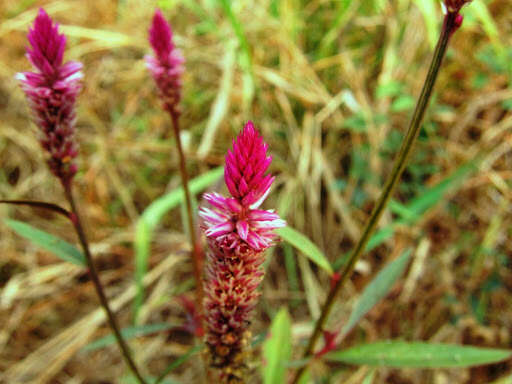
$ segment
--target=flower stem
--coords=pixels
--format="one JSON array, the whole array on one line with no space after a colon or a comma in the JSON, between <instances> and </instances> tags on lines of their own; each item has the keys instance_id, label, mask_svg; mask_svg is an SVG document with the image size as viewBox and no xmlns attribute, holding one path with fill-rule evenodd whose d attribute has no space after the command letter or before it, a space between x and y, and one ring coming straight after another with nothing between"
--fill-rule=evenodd
<instances>
[{"instance_id":1,"label":"flower stem","mask_svg":"<svg viewBox=\"0 0 512 384\"><path fill-rule=\"evenodd\" d=\"M90 252L88 243L72 193L71 183L63 182L65 195L71 207L71 214L70 216L84 253L88 267L90 277L95 288L101 304L107 315L107 319L115 337L126 363L140 384L148 384L142 376L138 370L131 356L131 353L128 346L122 336L114 314L110 307L101 283L97 270Z\"/></svg>"},{"instance_id":2,"label":"flower stem","mask_svg":"<svg viewBox=\"0 0 512 384\"><path fill-rule=\"evenodd\" d=\"M367 222L362 235L345 267L336 283L331 289L322 310L321 315L316 324L304 353L304 358L311 356L317 342L323 331L335 301L353 271L356 263L362 255L370 238L374 231L389 200L392 195L406 165L414 143L420 130L422 121L432 93L451 35L460 25L460 15L456 13L448 13L445 17L441 34L420 96L410 123L407 133L393 167L379 198ZM307 364L299 369L293 382L297 383L306 370Z\"/></svg>"},{"instance_id":3,"label":"flower stem","mask_svg":"<svg viewBox=\"0 0 512 384\"><path fill-rule=\"evenodd\" d=\"M202 310L202 299L203 295L202 280L202 249L200 244L197 240L194 224L191 197L188 182L189 178L186 166L186 160L181 141L179 122L179 113L175 112L170 112L174 134L179 154L180 170L185 199L188 223L188 228L192 250L192 254L194 274L196 282L196 299L197 311L201 316Z\"/></svg>"}]
</instances>

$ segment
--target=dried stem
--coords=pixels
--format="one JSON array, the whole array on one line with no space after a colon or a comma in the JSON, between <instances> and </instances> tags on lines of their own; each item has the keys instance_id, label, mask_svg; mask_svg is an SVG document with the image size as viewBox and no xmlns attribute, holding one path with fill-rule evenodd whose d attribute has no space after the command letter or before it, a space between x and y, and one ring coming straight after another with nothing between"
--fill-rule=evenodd
<instances>
[{"instance_id":1,"label":"dried stem","mask_svg":"<svg viewBox=\"0 0 512 384\"><path fill-rule=\"evenodd\" d=\"M185 201L187 213L188 228L192 250L192 254L194 273L196 284L196 302L197 310L201 315L202 311L202 299L203 295L202 280L202 249L200 244L197 240L194 224L191 197L188 182L189 178L186 166L186 160L181 141L179 122L179 113L175 111L170 111L174 134L178 150L180 163L180 170L183 188L185 196Z\"/></svg>"},{"instance_id":2,"label":"dried stem","mask_svg":"<svg viewBox=\"0 0 512 384\"><path fill-rule=\"evenodd\" d=\"M95 288L101 304L107 315L107 319L115 337L126 363L140 384L147 384L146 380L143 378L133 360L128 346L122 336L114 314L109 305L90 251L88 243L72 193L71 183L63 182L64 189L66 198L71 206L71 214L70 216L84 253L88 267L89 273L90 276Z\"/></svg>"},{"instance_id":3,"label":"dried stem","mask_svg":"<svg viewBox=\"0 0 512 384\"><path fill-rule=\"evenodd\" d=\"M405 138L388 179L367 223L363 233L340 277L330 291L314 330L310 338L303 357L306 358L311 356L317 342L323 331L334 303L348 279L352 273L356 263L362 255L368 242L372 235L406 165L414 143L420 130L422 121L432 93L451 35L460 25L460 15L456 13L448 13L445 17L441 34L420 96L418 101ZM306 370L307 364L299 369L293 382L297 383Z\"/></svg>"}]
</instances>

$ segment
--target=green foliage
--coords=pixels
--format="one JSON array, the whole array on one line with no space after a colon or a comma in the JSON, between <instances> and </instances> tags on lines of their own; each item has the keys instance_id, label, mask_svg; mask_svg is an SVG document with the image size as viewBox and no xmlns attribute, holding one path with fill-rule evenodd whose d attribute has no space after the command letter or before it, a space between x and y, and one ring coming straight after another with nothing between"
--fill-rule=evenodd
<instances>
[{"instance_id":1,"label":"green foliage","mask_svg":"<svg viewBox=\"0 0 512 384\"><path fill-rule=\"evenodd\" d=\"M135 279L137 286L137 295L134 304L134 319L136 320L138 312L143 302L144 290L142 280L147 270L147 266L150 253L150 245L154 230L165 214L171 210L184 202L184 192L182 186L159 198L149 205L141 216L137 224L135 238ZM190 181L189 186L191 194L196 194L203 190L219 179L223 173L223 168L219 167L208 172Z\"/></svg>"},{"instance_id":2,"label":"green foliage","mask_svg":"<svg viewBox=\"0 0 512 384\"><path fill-rule=\"evenodd\" d=\"M29 224L14 220L4 219L5 224L13 230L19 235L27 239L39 247L52 253L65 261L70 262L76 265L85 266L86 262L84 255L75 247L71 244L57 237L39 229L35 228Z\"/></svg>"},{"instance_id":3,"label":"green foliage","mask_svg":"<svg viewBox=\"0 0 512 384\"><path fill-rule=\"evenodd\" d=\"M286 365L291 356L292 349L291 332L291 321L286 308L282 308L273 319L270 329L270 334L263 346L263 355L264 361L262 365L263 384L280 384L286 382Z\"/></svg>"},{"instance_id":4,"label":"green foliage","mask_svg":"<svg viewBox=\"0 0 512 384\"><path fill-rule=\"evenodd\" d=\"M138 326L128 327L121 330L121 334L125 340L141 336L143 336L163 331L178 327L179 326L175 324L161 323L157 323L153 324L149 324ZM84 347L83 350L89 352L99 349L104 348L115 343L116 340L113 334L111 334L93 341Z\"/></svg>"},{"instance_id":5,"label":"green foliage","mask_svg":"<svg viewBox=\"0 0 512 384\"><path fill-rule=\"evenodd\" d=\"M383 341L375 343L359 345L348 349L328 354L327 359L348 364L405 368L441 368L466 367L494 363L504 360L512 356L511 351L505 350L446 344L433 344L422 342Z\"/></svg>"},{"instance_id":6,"label":"green foliage","mask_svg":"<svg viewBox=\"0 0 512 384\"><path fill-rule=\"evenodd\" d=\"M435 206L450 189L454 189L468 176L477 169L478 160L474 160L461 166L449 176L431 188L426 188L422 194L414 198L408 203L404 205L394 200L390 200L389 207L393 213L397 214L399 218L388 226L381 228L374 233L367 245L365 251L368 252L382 244L393 236L396 228L401 225L411 225L417 222L427 211ZM334 262L333 266L336 270L344 263L347 258L347 253Z\"/></svg>"},{"instance_id":7,"label":"green foliage","mask_svg":"<svg viewBox=\"0 0 512 384\"><path fill-rule=\"evenodd\" d=\"M309 239L304 235L296 230L292 228L289 225L285 227L274 231L285 241L294 247L302 253L307 257L314 263L331 275L334 272L331 265L326 257L320 249Z\"/></svg>"},{"instance_id":8,"label":"green foliage","mask_svg":"<svg viewBox=\"0 0 512 384\"><path fill-rule=\"evenodd\" d=\"M342 330L342 335L346 335L371 309L377 303L388 294L393 285L402 274L407 266L410 256L410 250L407 250L399 257L391 262L377 274L377 275L368 285L364 290L361 296L358 300L350 316L349 320Z\"/></svg>"}]
</instances>

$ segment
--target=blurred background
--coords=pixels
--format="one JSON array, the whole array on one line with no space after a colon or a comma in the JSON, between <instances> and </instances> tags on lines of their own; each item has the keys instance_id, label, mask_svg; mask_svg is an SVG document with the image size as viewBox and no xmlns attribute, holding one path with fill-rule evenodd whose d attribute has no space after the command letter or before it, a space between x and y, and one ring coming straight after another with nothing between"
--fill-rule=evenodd
<instances>
[{"instance_id":1,"label":"blurred background","mask_svg":"<svg viewBox=\"0 0 512 384\"><path fill-rule=\"evenodd\" d=\"M338 269L359 236L397 152L425 76L443 17L439 0L250 0L75 1L1 0L0 7L0 198L43 200L65 205L61 188L47 169L25 99L13 75L30 68L25 53L27 31L41 5L59 23L68 40L65 59L84 62L84 89L78 101L77 140L80 144L79 167L75 188L94 253L108 295L124 327L132 323L134 260L133 240L137 221L149 203L180 185L177 154L167 115L161 111L154 84L142 59L150 50L146 35L155 6L160 7L174 28L175 40L186 58L181 125L192 178L221 165L232 139L248 119L252 119L270 146L276 183L265 207L276 208L289 224L312 239ZM397 338L512 348L512 217L511 212L512 190L512 3L507 0L476 0L464 9L464 26L454 35L414 152L370 252L363 257L335 309L329 325L335 330L344 324L359 293L386 263L412 248L412 264L387 298L375 307L343 343L347 346L366 341ZM24 207L0 206L0 383L121 383L126 372L117 348L83 349L94 339L109 333L85 268L65 262L15 234L5 223L6 218L19 220L75 243L73 229L62 217ZM267 273L253 329L255 336L264 332L280 306L287 306L293 319L296 358L328 291L329 276L283 242L268 254ZM166 214L154 231L145 299L138 324L182 324L186 316L176 297L193 289L192 269L187 256L187 239L179 206ZM511 361L473 369L403 370L379 369L373 383L511 383ZM129 341L145 373L156 375L194 343L185 331L167 329ZM321 383L360 383L368 370L318 364L313 368ZM168 376L178 382L196 382L201 359L190 359ZM225 191L221 178L209 188Z\"/></svg>"}]
</instances>

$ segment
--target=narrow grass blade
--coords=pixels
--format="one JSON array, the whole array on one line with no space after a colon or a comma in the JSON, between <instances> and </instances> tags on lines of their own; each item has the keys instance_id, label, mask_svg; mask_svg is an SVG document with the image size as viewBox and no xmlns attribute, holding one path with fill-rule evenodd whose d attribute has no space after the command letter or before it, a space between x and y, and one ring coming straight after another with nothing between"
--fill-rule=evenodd
<instances>
[{"instance_id":1,"label":"narrow grass blade","mask_svg":"<svg viewBox=\"0 0 512 384\"><path fill-rule=\"evenodd\" d=\"M254 76L252 66L252 57L247 39L242 25L236 16L231 6L232 2L229 0L219 0L220 3L224 11L230 22L239 42L241 49L240 64L243 71L243 102L245 108L251 103L254 96L254 91L255 87L254 82Z\"/></svg>"},{"instance_id":2,"label":"narrow grass blade","mask_svg":"<svg viewBox=\"0 0 512 384\"><path fill-rule=\"evenodd\" d=\"M512 356L512 352L508 350L493 349L459 345L445 344L432 344L424 342L383 341L374 343L361 345L344 350L328 354L327 359L350 364L404 368L446 368L475 366L499 362Z\"/></svg>"},{"instance_id":3,"label":"narrow grass blade","mask_svg":"<svg viewBox=\"0 0 512 384\"><path fill-rule=\"evenodd\" d=\"M164 377L185 362L192 356L199 352L200 352L203 347L202 345L198 345L189 349L186 353L175 360L170 364L168 365L164 371L154 382L154 384L158 384L166 382L165 381Z\"/></svg>"},{"instance_id":4,"label":"narrow grass blade","mask_svg":"<svg viewBox=\"0 0 512 384\"><path fill-rule=\"evenodd\" d=\"M264 361L262 366L263 384L280 384L286 382L286 365L290 358L292 350L291 337L291 321L286 309L282 308L273 319L271 326L269 337L264 343L263 348L263 353Z\"/></svg>"},{"instance_id":5,"label":"narrow grass blade","mask_svg":"<svg viewBox=\"0 0 512 384\"><path fill-rule=\"evenodd\" d=\"M442 201L442 197L450 190L458 188L462 182L473 172L478 169L478 160L466 163L460 167L454 172L434 186L426 189L423 193L413 199L404 205L394 200L390 200L389 207L394 213L400 216L396 221L385 227L381 228L371 237L364 251L368 252L380 245L393 236L396 226L405 224L410 225L418 221L422 216L426 212ZM338 270L348 258L346 254L337 259L334 263L334 268Z\"/></svg>"},{"instance_id":6,"label":"narrow grass blade","mask_svg":"<svg viewBox=\"0 0 512 384\"><path fill-rule=\"evenodd\" d=\"M344 336L358 323L360 319L366 315L373 307L376 304L389 293L389 291L396 281L403 273L409 261L411 250L407 250L399 257L391 262L378 273L376 277L372 280L364 290L361 296L357 302L350 316L349 320L342 330L341 334Z\"/></svg>"},{"instance_id":7,"label":"narrow grass blade","mask_svg":"<svg viewBox=\"0 0 512 384\"><path fill-rule=\"evenodd\" d=\"M19 235L29 240L40 247L54 254L63 260L81 266L85 266L86 264L85 258L79 250L71 244L59 238L44 231L38 229L28 224L15 220L7 219L4 220L5 224L13 230Z\"/></svg>"},{"instance_id":8,"label":"narrow grass blade","mask_svg":"<svg viewBox=\"0 0 512 384\"><path fill-rule=\"evenodd\" d=\"M124 339L126 340L140 336L143 336L167 330L178 327L179 326L175 324L161 323L157 323L155 324L149 324L140 326L128 327L121 330L121 333ZM83 348L83 351L90 352L99 349L104 348L115 343L116 341L114 335L111 334L104 337L98 339L90 343Z\"/></svg>"},{"instance_id":9,"label":"narrow grass blade","mask_svg":"<svg viewBox=\"0 0 512 384\"><path fill-rule=\"evenodd\" d=\"M40 201L18 200L0 200L0 204L2 204L28 206L35 208L45 209L62 215L70 220L70 213L63 208L55 204Z\"/></svg>"},{"instance_id":10,"label":"narrow grass blade","mask_svg":"<svg viewBox=\"0 0 512 384\"><path fill-rule=\"evenodd\" d=\"M333 270L331 265L324 254L313 242L304 235L287 225L286 227L275 230L275 231L283 240L287 242L298 250L311 260L314 263L331 275L333 274Z\"/></svg>"},{"instance_id":11,"label":"narrow grass blade","mask_svg":"<svg viewBox=\"0 0 512 384\"><path fill-rule=\"evenodd\" d=\"M150 246L154 230L165 214L180 204L184 202L184 192L182 186L155 200L152 204L148 206L141 216L137 224L135 236L135 279L137 286L137 293L134 304L134 316L135 322L143 301L144 291L142 280L147 270L147 266L150 252ZM191 194L196 194L205 189L219 179L223 173L223 167L218 167L190 181L189 186Z\"/></svg>"}]
</instances>

